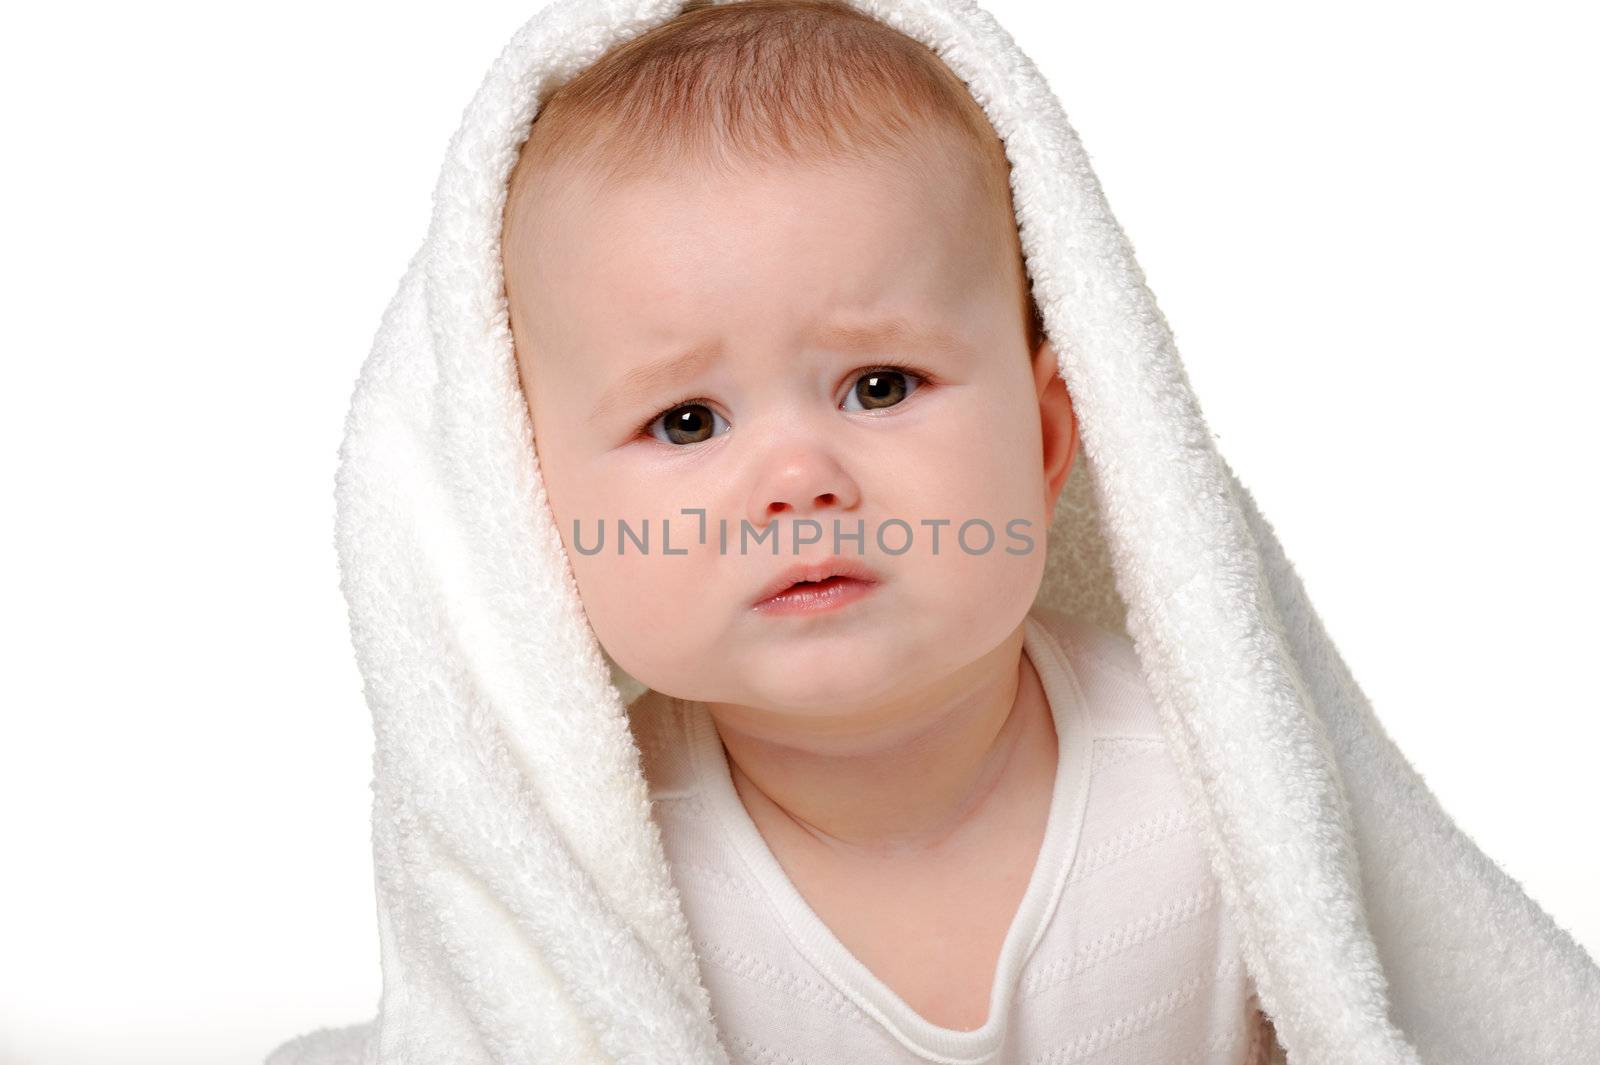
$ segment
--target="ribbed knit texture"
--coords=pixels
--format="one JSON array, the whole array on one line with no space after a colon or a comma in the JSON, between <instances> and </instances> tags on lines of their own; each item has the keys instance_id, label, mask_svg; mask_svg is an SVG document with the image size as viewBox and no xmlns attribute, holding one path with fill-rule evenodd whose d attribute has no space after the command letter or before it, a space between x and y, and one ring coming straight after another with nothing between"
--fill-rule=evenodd
<instances>
[{"instance_id":1,"label":"ribbed knit texture","mask_svg":"<svg viewBox=\"0 0 1600 1065\"><path fill-rule=\"evenodd\" d=\"M1273 1040L1257 1009L1253 988L1153 707L1128 638L1036 605L1024 622L1024 649L1043 685L1057 729L1059 756L1044 842L1000 955L985 1025L966 1032L929 1023L850 953L803 899L769 849L734 790L724 750L705 705L648 692L630 707L630 718L652 772L651 800L723 1040L735 1061L764 1065L852 1062L1142 1065L1254 1065L1265 1060Z\"/></svg>"}]
</instances>

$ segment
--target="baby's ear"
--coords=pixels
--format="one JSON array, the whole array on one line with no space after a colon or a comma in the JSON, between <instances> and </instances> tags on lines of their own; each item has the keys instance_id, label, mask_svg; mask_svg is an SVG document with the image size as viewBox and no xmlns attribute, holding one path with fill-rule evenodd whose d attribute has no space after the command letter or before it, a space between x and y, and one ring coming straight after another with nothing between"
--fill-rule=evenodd
<instances>
[{"instance_id":1,"label":"baby's ear","mask_svg":"<svg viewBox=\"0 0 1600 1065\"><path fill-rule=\"evenodd\" d=\"M1040 410L1046 514L1052 513L1072 467L1077 448L1078 436L1075 416L1066 384L1060 373L1059 359L1055 348L1047 338L1032 354L1034 377Z\"/></svg>"}]
</instances>

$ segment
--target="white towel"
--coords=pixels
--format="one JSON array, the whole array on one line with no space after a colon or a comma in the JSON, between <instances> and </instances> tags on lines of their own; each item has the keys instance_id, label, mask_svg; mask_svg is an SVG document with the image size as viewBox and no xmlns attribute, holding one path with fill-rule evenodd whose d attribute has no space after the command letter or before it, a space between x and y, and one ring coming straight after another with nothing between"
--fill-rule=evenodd
<instances>
[{"instance_id":1,"label":"white towel","mask_svg":"<svg viewBox=\"0 0 1600 1065\"><path fill-rule=\"evenodd\" d=\"M495 61L454 134L436 188L431 227L400 282L354 393L337 479L337 541L355 648L376 733L373 834L383 985L376 1018L285 1042L269 1063L726 1063L661 845L624 707L632 694L589 628L546 501L515 369L502 285L499 230L508 174L542 97L607 48L676 15L683 0L560 0L532 16ZM1322 627L1272 529L1220 453L1204 422L1167 326L1056 96L1010 36L969 0L852 0L853 5L930 46L968 84L1007 146L1022 241L1035 292L1078 418L1082 452L1053 518L1042 603L1129 634L1155 696L1257 989L1291 1065L1592 1065L1600 1060L1600 972L1592 959L1452 822L1382 727Z\"/></svg>"}]
</instances>

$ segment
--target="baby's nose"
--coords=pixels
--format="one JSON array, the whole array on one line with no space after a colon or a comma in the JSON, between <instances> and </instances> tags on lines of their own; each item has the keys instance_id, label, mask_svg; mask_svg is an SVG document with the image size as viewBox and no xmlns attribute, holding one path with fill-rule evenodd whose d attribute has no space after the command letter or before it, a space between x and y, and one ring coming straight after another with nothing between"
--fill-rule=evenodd
<instances>
[{"instance_id":1,"label":"baby's nose","mask_svg":"<svg viewBox=\"0 0 1600 1065\"><path fill-rule=\"evenodd\" d=\"M808 446L793 449L772 458L754 485L747 516L753 526L760 530L782 514L792 518L813 517L856 509L860 502L860 490L849 472L827 446Z\"/></svg>"}]
</instances>

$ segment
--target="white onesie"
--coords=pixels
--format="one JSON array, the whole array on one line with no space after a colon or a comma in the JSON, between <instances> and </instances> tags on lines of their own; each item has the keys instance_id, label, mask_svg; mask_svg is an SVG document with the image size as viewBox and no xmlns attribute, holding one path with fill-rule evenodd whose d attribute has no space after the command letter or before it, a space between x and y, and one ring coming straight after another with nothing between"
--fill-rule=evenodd
<instances>
[{"instance_id":1,"label":"white onesie","mask_svg":"<svg viewBox=\"0 0 1600 1065\"><path fill-rule=\"evenodd\" d=\"M1059 760L1042 850L1001 950L986 1023L974 1031L945 1028L926 1021L848 951L799 894L759 833L734 789L722 745L705 705L646 691L629 711L652 780L651 802L724 1043L736 1065L893 1065L928 1062L967 1065L1249 1065L1265 1062L1272 1045L1200 838L1127 637L1037 606L1024 621L1024 649L1041 681L1057 728Z\"/></svg>"}]
</instances>

